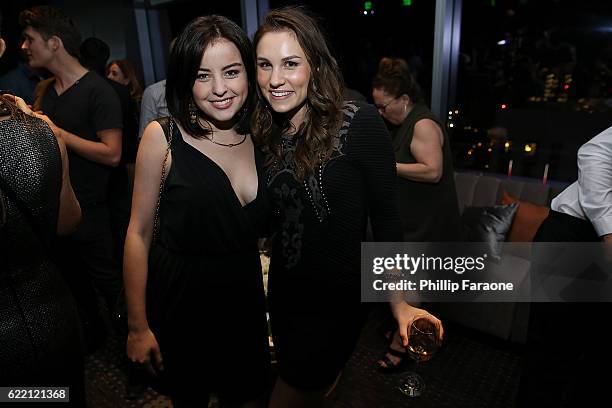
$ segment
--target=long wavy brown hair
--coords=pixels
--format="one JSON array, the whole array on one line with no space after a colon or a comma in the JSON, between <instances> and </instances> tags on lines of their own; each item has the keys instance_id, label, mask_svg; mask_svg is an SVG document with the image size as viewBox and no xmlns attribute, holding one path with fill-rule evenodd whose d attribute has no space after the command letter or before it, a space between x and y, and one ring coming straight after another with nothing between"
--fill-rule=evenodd
<instances>
[{"instance_id":1,"label":"long wavy brown hair","mask_svg":"<svg viewBox=\"0 0 612 408\"><path fill-rule=\"evenodd\" d=\"M288 117L274 112L259 89L256 107L251 121L252 133L257 144L267 153L266 166L270 165L281 158L280 138L283 133L294 130L298 140L294 157L298 179L302 181L331 151L333 138L337 136L342 120L344 82L337 62L331 53L329 45L317 19L301 7L285 7L270 12L255 34L254 39L255 50L263 35L270 32L287 31L293 33L305 55L311 70L311 76L308 86L305 118L299 129L293 129Z\"/></svg>"},{"instance_id":2,"label":"long wavy brown hair","mask_svg":"<svg viewBox=\"0 0 612 408\"><path fill-rule=\"evenodd\" d=\"M113 64L117 65L123 74L129 81L127 85L130 92L130 95L135 101L140 102L142 98L143 90L135 68L129 60L123 59L111 61L107 66L107 74Z\"/></svg>"}]
</instances>

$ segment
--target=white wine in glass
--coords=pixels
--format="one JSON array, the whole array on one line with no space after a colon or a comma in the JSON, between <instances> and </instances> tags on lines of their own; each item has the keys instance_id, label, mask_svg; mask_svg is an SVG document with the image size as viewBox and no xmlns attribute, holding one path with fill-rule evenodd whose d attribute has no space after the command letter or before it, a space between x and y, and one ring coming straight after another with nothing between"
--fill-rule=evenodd
<instances>
[{"instance_id":1,"label":"white wine in glass","mask_svg":"<svg viewBox=\"0 0 612 408\"><path fill-rule=\"evenodd\" d=\"M407 349L409 355L417 364L423 362L430 360L439 348L441 344L439 337L438 328L435 324L424 317L420 317L413 321L410 328L409 341ZM425 388L425 381L414 371L409 371L402 375L398 388L403 394L412 397L420 396Z\"/></svg>"},{"instance_id":2,"label":"white wine in glass","mask_svg":"<svg viewBox=\"0 0 612 408\"><path fill-rule=\"evenodd\" d=\"M440 344L438 340L427 335L420 333L418 334L411 334L409 337L409 344L407 348L409 354L412 359L419 363L427 361L431 359L437 350L439 348Z\"/></svg>"}]
</instances>

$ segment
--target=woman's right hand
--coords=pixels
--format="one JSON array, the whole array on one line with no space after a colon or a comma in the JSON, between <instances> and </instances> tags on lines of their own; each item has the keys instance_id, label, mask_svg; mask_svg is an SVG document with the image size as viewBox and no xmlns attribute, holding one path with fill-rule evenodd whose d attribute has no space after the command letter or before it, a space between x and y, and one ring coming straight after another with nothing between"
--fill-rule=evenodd
<instances>
[{"instance_id":1,"label":"woman's right hand","mask_svg":"<svg viewBox=\"0 0 612 408\"><path fill-rule=\"evenodd\" d=\"M140 331L132 330L128 331L127 344L127 355L131 362L140 366L143 366L150 374L154 375L163 370L163 364L162 355L157 341L152 331L148 328Z\"/></svg>"}]
</instances>

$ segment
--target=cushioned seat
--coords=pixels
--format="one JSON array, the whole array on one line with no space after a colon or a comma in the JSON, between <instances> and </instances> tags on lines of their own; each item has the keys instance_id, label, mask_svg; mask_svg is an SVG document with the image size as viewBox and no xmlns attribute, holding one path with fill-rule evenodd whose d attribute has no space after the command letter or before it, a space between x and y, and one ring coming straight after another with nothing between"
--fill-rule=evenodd
<instances>
[{"instance_id":1,"label":"cushioned seat","mask_svg":"<svg viewBox=\"0 0 612 408\"><path fill-rule=\"evenodd\" d=\"M548 206L550 202L567 184L561 183L543 184L540 180L519 178L509 179L503 175L457 172L455 176L456 187L460 211L464 211L466 207L473 206L483 207L503 204L502 198L507 203L510 196L516 202L527 202L539 207ZM428 306L444 319L449 319L467 326L504 339L523 343L526 335L529 311L529 303L489 302L472 302L470 303L436 303ZM491 273L506 275L503 279L516 285L527 285L530 265L530 243L507 245L500 265L492 265ZM535 231L543 219L542 215L534 216L524 216L526 207L520 217L515 216L511 230L507 238L515 231L515 236L526 236L522 231ZM520 222L538 223L538 225L516 225Z\"/></svg>"}]
</instances>

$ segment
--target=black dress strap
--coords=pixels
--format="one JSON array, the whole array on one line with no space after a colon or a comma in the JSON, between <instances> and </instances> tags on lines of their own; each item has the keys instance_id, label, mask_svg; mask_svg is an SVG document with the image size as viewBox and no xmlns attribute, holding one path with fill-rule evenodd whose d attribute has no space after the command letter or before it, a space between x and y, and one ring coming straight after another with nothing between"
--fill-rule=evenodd
<instances>
[{"instance_id":1,"label":"black dress strap","mask_svg":"<svg viewBox=\"0 0 612 408\"><path fill-rule=\"evenodd\" d=\"M158 199L157 200L154 219L153 234L152 242L156 243L159 233L159 214L161 201L167 175L167 171L166 164L171 148L173 142L174 122L170 116L157 119L161 126L167 142L167 147L162 164L162 171L160 183Z\"/></svg>"},{"instance_id":2,"label":"black dress strap","mask_svg":"<svg viewBox=\"0 0 612 408\"><path fill-rule=\"evenodd\" d=\"M168 140L169 142L170 132L170 123L171 117L169 116L165 116L167 117L163 117L156 119L157 121L161 126L165 136L167 142Z\"/></svg>"}]
</instances>

